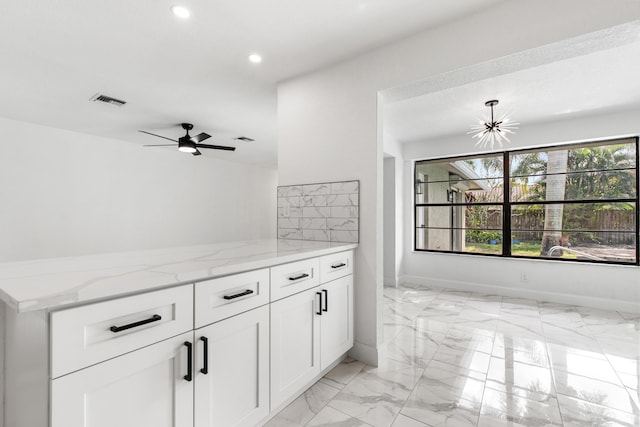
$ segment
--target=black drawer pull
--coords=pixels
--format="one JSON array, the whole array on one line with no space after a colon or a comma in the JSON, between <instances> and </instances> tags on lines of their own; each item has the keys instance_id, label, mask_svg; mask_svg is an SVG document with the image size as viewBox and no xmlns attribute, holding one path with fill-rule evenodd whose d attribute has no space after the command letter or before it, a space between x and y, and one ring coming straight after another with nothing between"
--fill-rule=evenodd
<instances>
[{"instance_id":1,"label":"black drawer pull","mask_svg":"<svg viewBox=\"0 0 640 427\"><path fill-rule=\"evenodd\" d=\"M111 325L110 330L115 333L147 324L161 320L162 318L160 315L154 314L151 318L135 322L121 326L112 326Z\"/></svg>"},{"instance_id":2,"label":"black drawer pull","mask_svg":"<svg viewBox=\"0 0 640 427\"><path fill-rule=\"evenodd\" d=\"M335 269L340 268L346 266L346 264L345 263L341 263L336 265L331 265L331 268Z\"/></svg>"},{"instance_id":3,"label":"black drawer pull","mask_svg":"<svg viewBox=\"0 0 640 427\"><path fill-rule=\"evenodd\" d=\"M192 364L193 352L193 346L191 342L185 341L184 344L187 348L187 373L183 378L187 381L191 382L192 380L193 368Z\"/></svg>"},{"instance_id":4,"label":"black drawer pull","mask_svg":"<svg viewBox=\"0 0 640 427\"><path fill-rule=\"evenodd\" d=\"M204 360L203 366L200 370L201 373L206 375L207 373L208 375L208 338L207 338L203 336L199 339L204 342L203 355L203 362Z\"/></svg>"},{"instance_id":5,"label":"black drawer pull","mask_svg":"<svg viewBox=\"0 0 640 427\"><path fill-rule=\"evenodd\" d=\"M308 277L309 277L309 274L304 273L298 276L293 277L289 277L289 280L293 281Z\"/></svg>"},{"instance_id":6,"label":"black drawer pull","mask_svg":"<svg viewBox=\"0 0 640 427\"><path fill-rule=\"evenodd\" d=\"M327 312L328 310L328 291L327 289L323 289L322 291L324 294L324 307L322 310L322 311Z\"/></svg>"},{"instance_id":7,"label":"black drawer pull","mask_svg":"<svg viewBox=\"0 0 640 427\"><path fill-rule=\"evenodd\" d=\"M321 316L322 314L322 308L321 310L322 304L322 293L320 292L316 292L316 296L317 295L320 297L318 305L318 310L316 313L316 314Z\"/></svg>"},{"instance_id":8,"label":"black drawer pull","mask_svg":"<svg viewBox=\"0 0 640 427\"><path fill-rule=\"evenodd\" d=\"M222 297L226 300L229 300L244 296L249 295L254 293L254 291L252 290L248 289L240 293L232 295L226 295Z\"/></svg>"}]
</instances>

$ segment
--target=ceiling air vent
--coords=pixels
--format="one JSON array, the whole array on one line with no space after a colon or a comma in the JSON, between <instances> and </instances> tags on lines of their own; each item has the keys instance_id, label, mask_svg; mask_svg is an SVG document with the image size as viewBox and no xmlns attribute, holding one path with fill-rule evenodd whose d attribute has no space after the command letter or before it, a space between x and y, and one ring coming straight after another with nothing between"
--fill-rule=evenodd
<instances>
[{"instance_id":1,"label":"ceiling air vent","mask_svg":"<svg viewBox=\"0 0 640 427\"><path fill-rule=\"evenodd\" d=\"M113 105L117 107L120 107L127 103L126 102L126 101L121 100L105 95L98 93L97 93L91 97L90 100L96 102L101 102Z\"/></svg>"},{"instance_id":2,"label":"ceiling air vent","mask_svg":"<svg viewBox=\"0 0 640 427\"><path fill-rule=\"evenodd\" d=\"M234 140L238 140L246 142L251 142L256 141L253 139L245 136L241 136L241 137L234 138Z\"/></svg>"}]
</instances>

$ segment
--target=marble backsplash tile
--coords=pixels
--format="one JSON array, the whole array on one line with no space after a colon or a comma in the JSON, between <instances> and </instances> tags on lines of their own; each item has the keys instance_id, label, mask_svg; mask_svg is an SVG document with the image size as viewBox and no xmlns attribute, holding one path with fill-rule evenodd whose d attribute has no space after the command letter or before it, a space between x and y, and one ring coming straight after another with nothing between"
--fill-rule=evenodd
<instances>
[{"instance_id":1,"label":"marble backsplash tile","mask_svg":"<svg viewBox=\"0 0 640 427\"><path fill-rule=\"evenodd\" d=\"M307 240L356 243L359 238L359 181L344 181L340 182L288 186L282 186L277 189L278 238L296 240L302 239Z\"/></svg>"}]
</instances>

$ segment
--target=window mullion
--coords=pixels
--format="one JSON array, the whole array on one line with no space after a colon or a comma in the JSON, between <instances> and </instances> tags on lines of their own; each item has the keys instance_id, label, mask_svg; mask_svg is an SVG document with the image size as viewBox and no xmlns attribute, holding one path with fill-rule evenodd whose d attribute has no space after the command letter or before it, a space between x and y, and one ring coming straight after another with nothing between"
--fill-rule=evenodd
<instances>
[{"instance_id":1,"label":"window mullion","mask_svg":"<svg viewBox=\"0 0 640 427\"><path fill-rule=\"evenodd\" d=\"M502 248L502 256L509 257L511 256L511 211L510 196L511 190L510 179L509 152L503 152L503 207L502 211L503 215L502 221L503 227L502 233L503 237Z\"/></svg>"}]
</instances>

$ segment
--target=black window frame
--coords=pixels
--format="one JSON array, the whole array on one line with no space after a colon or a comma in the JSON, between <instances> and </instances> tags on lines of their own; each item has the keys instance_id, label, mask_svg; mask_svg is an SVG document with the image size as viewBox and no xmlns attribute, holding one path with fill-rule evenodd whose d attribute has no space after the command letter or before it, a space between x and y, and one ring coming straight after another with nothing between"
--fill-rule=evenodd
<instances>
[{"instance_id":1,"label":"black window frame","mask_svg":"<svg viewBox=\"0 0 640 427\"><path fill-rule=\"evenodd\" d=\"M541 146L526 149L508 150L484 153L417 160L413 164L413 183L412 188L413 216L413 252L457 254L503 258L530 259L565 262L580 262L592 264L607 264L631 266L640 266L640 137L622 137L610 139L594 140L555 145ZM510 238L503 237L512 235L511 225L512 207L520 205L573 204L594 204L607 202L612 203L630 202L635 204L635 227L633 231L635 238L635 262L607 260L576 259L557 257L546 257L519 255L512 255L511 250L512 243ZM635 145L635 198L572 200L568 199L556 200L511 201L511 182L510 157L515 154L548 150L561 150L565 148L569 150L578 146L600 146L613 145L617 142L630 141ZM417 227L418 208L429 207L481 206L482 205L502 206L502 250L501 254L437 249L417 249L417 229L430 227ZM416 196L416 190L420 185L431 183L431 181L419 181L417 166L423 162L452 162L470 159L476 159L488 156L498 157L502 156L502 172L503 187L502 202L471 203L466 201L457 203L417 203ZM447 229L453 230L457 228L453 226Z\"/></svg>"}]
</instances>

